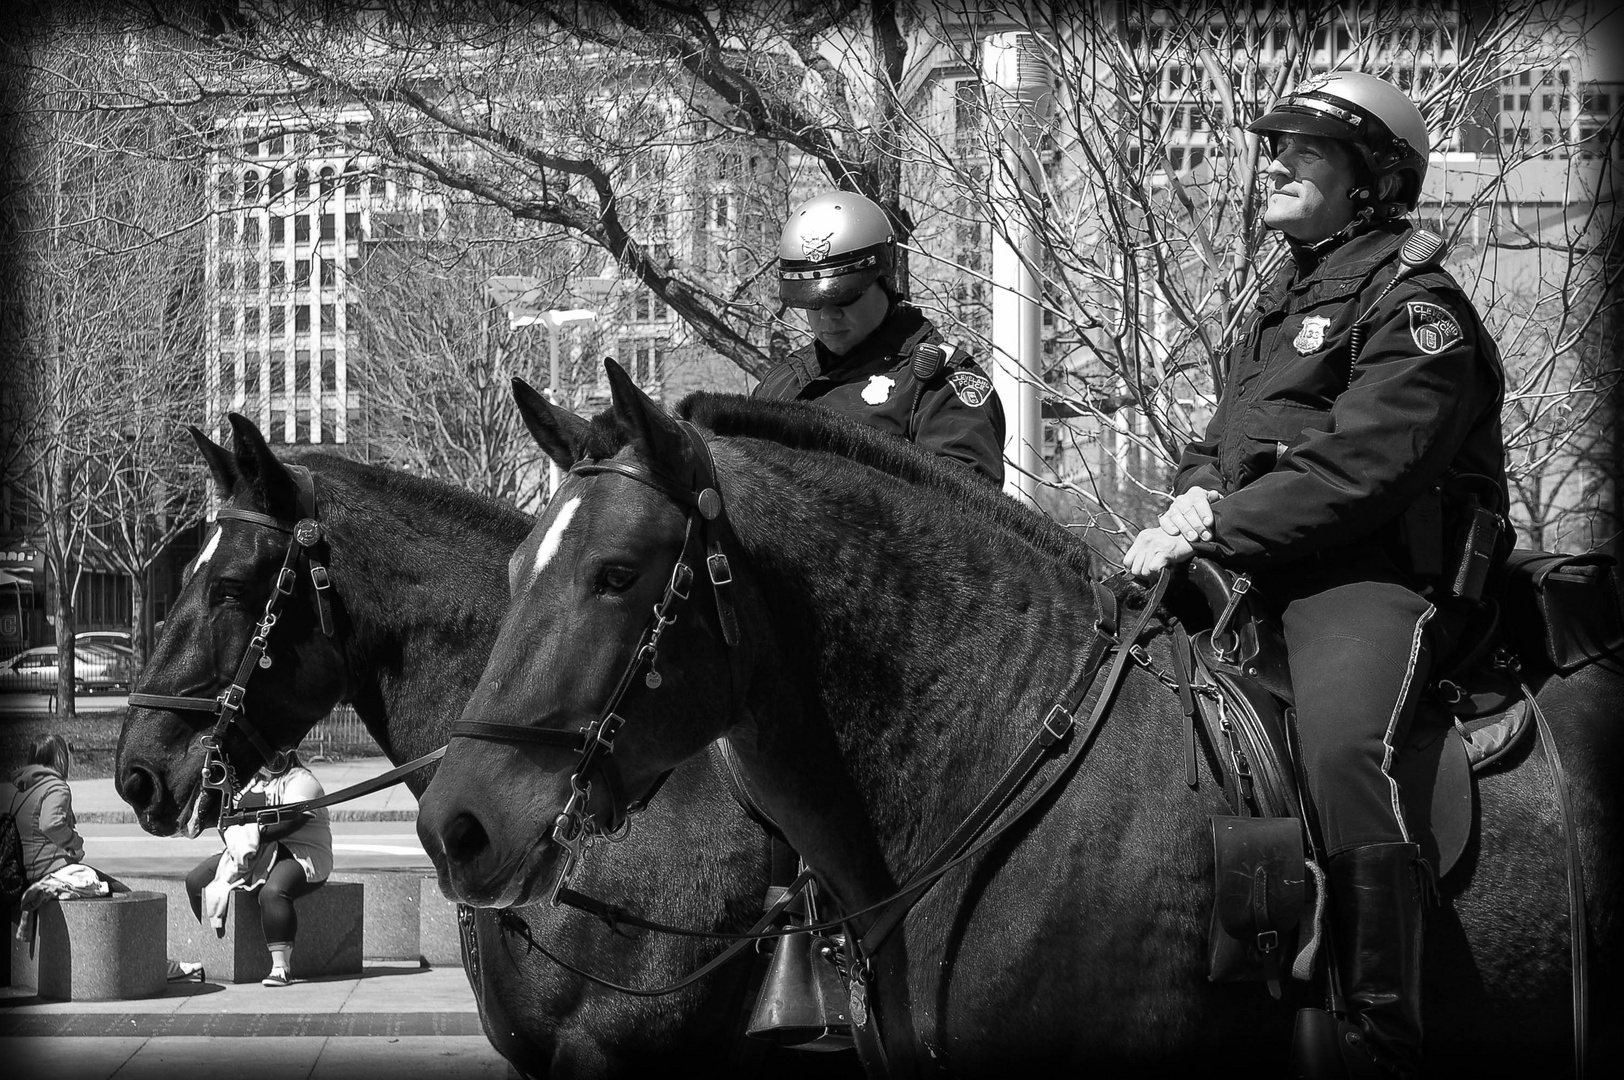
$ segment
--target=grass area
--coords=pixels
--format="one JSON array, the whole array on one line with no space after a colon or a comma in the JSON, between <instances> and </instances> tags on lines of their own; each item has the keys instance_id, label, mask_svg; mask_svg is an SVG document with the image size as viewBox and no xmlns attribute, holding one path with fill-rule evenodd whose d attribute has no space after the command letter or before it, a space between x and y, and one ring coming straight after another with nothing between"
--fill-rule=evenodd
<instances>
[{"instance_id":1,"label":"grass area","mask_svg":"<svg viewBox=\"0 0 1624 1080\"><path fill-rule=\"evenodd\" d=\"M74 762L70 780L112 778L123 709L99 713L85 713L70 719L55 715L31 715L0 718L0 775L9 775L22 766L33 743L54 732L62 734L73 748Z\"/></svg>"}]
</instances>

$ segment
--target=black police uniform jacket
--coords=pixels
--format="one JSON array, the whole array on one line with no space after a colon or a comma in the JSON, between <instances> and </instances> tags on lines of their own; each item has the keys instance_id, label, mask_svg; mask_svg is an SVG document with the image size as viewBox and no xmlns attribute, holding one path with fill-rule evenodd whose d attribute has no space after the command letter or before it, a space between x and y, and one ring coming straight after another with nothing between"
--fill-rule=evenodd
<instances>
[{"instance_id":1,"label":"black police uniform jacket","mask_svg":"<svg viewBox=\"0 0 1624 1080\"><path fill-rule=\"evenodd\" d=\"M1258 315L1230 355L1224 391L1203 439L1186 447L1175 482L1176 493L1198 485L1224 494L1214 506L1213 540L1194 543L1195 552L1241 568L1275 568L1313 554L1359 561L1361 555L1381 555L1422 588L1449 570L1450 549L1462 531L1460 502L1452 494L1471 476L1506 508L1505 453L1501 428L1504 376L1498 350L1459 286L1442 268L1421 268L1381 295L1399 272L1398 249L1411 226L1395 222L1371 228L1339 243L1292 247L1292 256L1261 300ZM1351 356L1351 330L1372 302L1357 359Z\"/></svg>"},{"instance_id":2,"label":"black police uniform jacket","mask_svg":"<svg viewBox=\"0 0 1624 1080\"><path fill-rule=\"evenodd\" d=\"M979 475L999 485L1003 482L1004 411L983 369L960 354L922 381L911 365L915 349L921 344L942 342L942 336L918 308L898 301L873 333L846 356L835 355L816 342L797 350L769 373L752 395L770 400L808 400L911 441L947 459L969 466Z\"/></svg>"}]
</instances>

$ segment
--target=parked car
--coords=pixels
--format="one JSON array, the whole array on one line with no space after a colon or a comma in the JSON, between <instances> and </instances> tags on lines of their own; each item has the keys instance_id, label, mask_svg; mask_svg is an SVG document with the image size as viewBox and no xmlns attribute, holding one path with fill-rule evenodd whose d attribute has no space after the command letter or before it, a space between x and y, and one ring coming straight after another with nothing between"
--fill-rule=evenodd
<instances>
[{"instance_id":1,"label":"parked car","mask_svg":"<svg viewBox=\"0 0 1624 1080\"><path fill-rule=\"evenodd\" d=\"M127 690L134 670L133 651L122 646L99 640L75 645L75 692L92 692L100 690ZM25 691L48 692L56 688L58 677L58 650L54 644L26 650L0 664L0 691Z\"/></svg>"},{"instance_id":2,"label":"parked car","mask_svg":"<svg viewBox=\"0 0 1624 1080\"><path fill-rule=\"evenodd\" d=\"M131 633L124 631L81 631L76 634L75 640L77 645L82 645L92 643L103 643L116 645L128 649L133 647Z\"/></svg>"}]
</instances>

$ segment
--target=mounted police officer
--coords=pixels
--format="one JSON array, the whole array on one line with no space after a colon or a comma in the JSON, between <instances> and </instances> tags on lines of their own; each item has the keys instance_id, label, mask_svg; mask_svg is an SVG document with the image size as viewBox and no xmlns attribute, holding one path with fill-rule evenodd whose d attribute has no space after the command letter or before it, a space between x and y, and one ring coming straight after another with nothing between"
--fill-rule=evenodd
<instances>
[{"instance_id":1,"label":"mounted police officer","mask_svg":"<svg viewBox=\"0 0 1624 1080\"><path fill-rule=\"evenodd\" d=\"M1171 508L1133 542L1124 564L1142 576L1200 554L1249 572L1282 612L1295 690L1302 764L1327 851L1335 958L1349 1008L1345 1017L1307 1009L1299 1013L1293 1052L1294 1076L1412 1075L1420 1068L1422 908L1432 874L1408 832L1391 766L1433 664L1457 642L1488 569L1510 546L1501 423L1505 377L1497 350L1458 283L1438 265L1442 241L1402 220L1417 204L1427 165L1428 132L1418 108L1393 85L1366 74L1336 73L1299 88L1248 128L1270 139L1266 225L1283 232L1290 256L1229 360L1224 391L1204 438L1189 445L1181 458Z\"/></svg>"},{"instance_id":2,"label":"mounted police officer","mask_svg":"<svg viewBox=\"0 0 1624 1080\"><path fill-rule=\"evenodd\" d=\"M795 209L782 232L779 249L780 301L804 309L814 340L768 374L754 395L770 399L812 401L914 442L947 459L965 465L996 485L1003 483L1003 409L986 373L955 345L946 342L922 312L901 298L892 285L896 253L894 229L884 211L868 198L848 192L831 192L812 199Z\"/></svg>"}]
</instances>

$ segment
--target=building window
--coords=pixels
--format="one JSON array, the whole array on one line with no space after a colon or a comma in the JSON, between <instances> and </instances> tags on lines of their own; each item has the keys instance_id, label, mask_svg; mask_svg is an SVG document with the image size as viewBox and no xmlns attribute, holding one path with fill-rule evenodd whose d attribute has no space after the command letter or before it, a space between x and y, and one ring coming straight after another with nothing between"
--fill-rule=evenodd
<instances>
[{"instance_id":1,"label":"building window","mask_svg":"<svg viewBox=\"0 0 1624 1080\"><path fill-rule=\"evenodd\" d=\"M294 264L294 285L303 286L310 284L311 270L310 261L306 259L297 259Z\"/></svg>"},{"instance_id":2,"label":"building window","mask_svg":"<svg viewBox=\"0 0 1624 1080\"><path fill-rule=\"evenodd\" d=\"M321 304L320 309L320 331L325 334L333 332L336 327L335 305L331 304Z\"/></svg>"},{"instance_id":3,"label":"building window","mask_svg":"<svg viewBox=\"0 0 1624 1080\"><path fill-rule=\"evenodd\" d=\"M217 198L220 203L229 206L234 198L235 190L235 180L230 172L223 171L218 174L217 181Z\"/></svg>"},{"instance_id":4,"label":"building window","mask_svg":"<svg viewBox=\"0 0 1624 1080\"><path fill-rule=\"evenodd\" d=\"M234 310L222 304L218 311L218 324L220 335L224 337L230 337L235 329Z\"/></svg>"},{"instance_id":5,"label":"building window","mask_svg":"<svg viewBox=\"0 0 1624 1080\"><path fill-rule=\"evenodd\" d=\"M1531 95L1527 94L1518 95L1518 108L1525 112L1530 108L1531 102Z\"/></svg>"},{"instance_id":6,"label":"building window","mask_svg":"<svg viewBox=\"0 0 1624 1080\"><path fill-rule=\"evenodd\" d=\"M335 183L335 170L331 167L325 167L320 170L319 179L320 194L325 197L333 194Z\"/></svg>"},{"instance_id":7,"label":"building window","mask_svg":"<svg viewBox=\"0 0 1624 1080\"><path fill-rule=\"evenodd\" d=\"M285 354L279 352L272 354L271 365L271 391L273 395L286 393L286 363Z\"/></svg>"},{"instance_id":8,"label":"building window","mask_svg":"<svg viewBox=\"0 0 1624 1080\"><path fill-rule=\"evenodd\" d=\"M260 264L256 261L250 260L244 262L243 266L245 287L256 291L260 286Z\"/></svg>"},{"instance_id":9,"label":"building window","mask_svg":"<svg viewBox=\"0 0 1624 1080\"><path fill-rule=\"evenodd\" d=\"M320 285L324 288L336 287L336 263L331 259L324 259L319 262L320 270Z\"/></svg>"},{"instance_id":10,"label":"building window","mask_svg":"<svg viewBox=\"0 0 1624 1080\"><path fill-rule=\"evenodd\" d=\"M243 333L245 337L257 337L260 330L260 310L256 307L246 307L243 312Z\"/></svg>"},{"instance_id":11,"label":"building window","mask_svg":"<svg viewBox=\"0 0 1624 1080\"><path fill-rule=\"evenodd\" d=\"M359 239L361 235L361 216L359 212L350 212L345 214L346 228L346 238L351 239ZM331 238L326 235L324 231L324 238Z\"/></svg>"},{"instance_id":12,"label":"building window","mask_svg":"<svg viewBox=\"0 0 1624 1080\"><path fill-rule=\"evenodd\" d=\"M345 310L347 326L350 330L355 330L360 326L361 320L361 312L359 304L353 303L345 304Z\"/></svg>"},{"instance_id":13,"label":"building window","mask_svg":"<svg viewBox=\"0 0 1624 1080\"><path fill-rule=\"evenodd\" d=\"M1504 94L1502 97L1502 109L1509 112L1515 108L1515 96L1511 94Z\"/></svg>"},{"instance_id":14,"label":"building window","mask_svg":"<svg viewBox=\"0 0 1624 1080\"><path fill-rule=\"evenodd\" d=\"M269 153L274 156L278 156L283 154L285 150L285 144L283 135L279 133L269 141Z\"/></svg>"},{"instance_id":15,"label":"building window","mask_svg":"<svg viewBox=\"0 0 1624 1080\"><path fill-rule=\"evenodd\" d=\"M300 214L294 218L295 236L295 241L301 243L308 242L310 235L310 218L306 215Z\"/></svg>"},{"instance_id":16,"label":"building window","mask_svg":"<svg viewBox=\"0 0 1624 1080\"><path fill-rule=\"evenodd\" d=\"M323 390L336 389L336 349L323 349L320 353L321 366L320 371L320 385Z\"/></svg>"},{"instance_id":17,"label":"building window","mask_svg":"<svg viewBox=\"0 0 1624 1080\"><path fill-rule=\"evenodd\" d=\"M228 352L220 352L218 356L218 369L220 396L229 398L235 391L234 355Z\"/></svg>"},{"instance_id":18,"label":"building window","mask_svg":"<svg viewBox=\"0 0 1624 1080\"><path fill-rule=\"evenodd\" d=\"M268 176L268 190L270 200L275 201L280 197L283 191L283 175L281 170L272 170Z\"/></svg>"},{"instance_id":19,"label":"building window","mask_svg":"<svg viewBox=\"0 0 1624 1080\"><path fill-rule=\"evenodd\" d=\"M253 203L258 201L260 188L260 177L257 171L250 169L244 173L243 188L243 199L245 203Z\"/></svg>"},{"instance_id":20,"label":"building window","mask_svg":"<svg viewBox=\"0 0 1624 1080\"><path fill-rule=\"evenodd\" d=\"M270 219L270 240L273 245L279 245L283 243L285 238L285 219L279 216L272 216Z\"/></svg>"},{"instance_id":21,"label":"building window","mask_svg":"<svg viewBox=\"0 0 1624 1080\"><path fill-rule=\"evenodd\" d=\"M320 239L325 240L333 240L336 236L336 226L335 215L329 213L321 215L320 222Z\"/></svg>"},{"instance_id":22,"label":"building window","mask_svg":"<svg viewBox=\"0 0 1624 1080\"><path fill-rule=\"evenodd\" d=\"M354 164L350 163L346 166L343 178L345 191L348 196L359 197L361 189L361 174Z\"/></svg>"},{"instance_id":23,"label":"building window","mask_svg":"<svg viewBox=\"0 0 1624 1080\"><path fill-rule=\"evenodd\" d=\"M270 336L274 339L281 339L286 333L286 312L284 307L279 304L272 307L269 312L269 328Z\"/></svg>"},{"instance_id":24,"label":"building window","mask_svg":"<svg viewBox=\"0 0 1624 1080\"><path fill-rule=\"evenodd\" d=\"M260 227L258 218L250 217L243 222L243 244L257 246L260 239Z\"/></svg>"},{"instance_id":25,"label":"building window","mask_svg":"<svg viewBox=\"0 0 1624 1080\"><path fill-rule=\"evenodd\" d=\"M295 374L296 392L301 398L309 393L311 384L310 359L311 353L307 350L300 350L295 352Z\"/></svg>"},{"instance_id":26,"label":"building window","mask_svg":"<svg viewBox=\"0 0 1624 1080\"><path fill-rule=\"evenodd\" d=\"M249 157L256 156L259 152L258 136L259 132L257 127L246 127L244 131L244 154Z\"/></svg>"},{"instance_id":27,"label":"building window","mask_svg":"<svg viewBox=\"0 0 1624 1080\"><path fill-rule=\"evenodd\" d=\"M310 175L308 169L301 167L296 172L296 196L300 199L304 199L308 198L310 190Z\"/></svg>"},{"instance_id":28,"label":"building window","mask_svg":"<svg viewBox=\"0 0 1624 1080\"><path fill-rule=\"evenodd\" d=\"M222 289L232 289L235 285L235 261L223 259L218 263L218 286Z\"/></svg>"},{"instance_id":29,"label":"building window","mask_svg":"<svg viewBox=\"0 0 1624 1080\"><path fill-rule=\"evenodd\" d=\"M374 173L369 178L369 191L370 195L376 198L383 198L386 191L386 181L384 176L380 174Z\"/></svg>"},{"instance_id":30,"label":"building window","mask_svg":"<svg viewBox=\"0 0 1624 1080\"><path fill-rule=\"evenodd\" d=\"M295 310L295 333L305 333L309 331L310 327L310 321L309 306L300 303Z\"/></svg>"},{"instance_id":31,"label":"building window","mask_svg":"<svg viewBox=\"0 0 1624 1080\"><path fill-rule=\"evenodd\" d=\"M269 285L274 288L286 286L286 265L280 258L269 264Z\"/></svg>"},{"instance_id":32,"label":"building window","mask_svg":"<svg viewBox=\"0 0 1624 1080\"><path fill-rule=\"evenodd\" d=\"M245 355L244 378L244 389L246 398L251 401L257 401L260 397L262 392L261 383L261 371L257 353L249 353Z\"/></svg>"}]
</instances>

